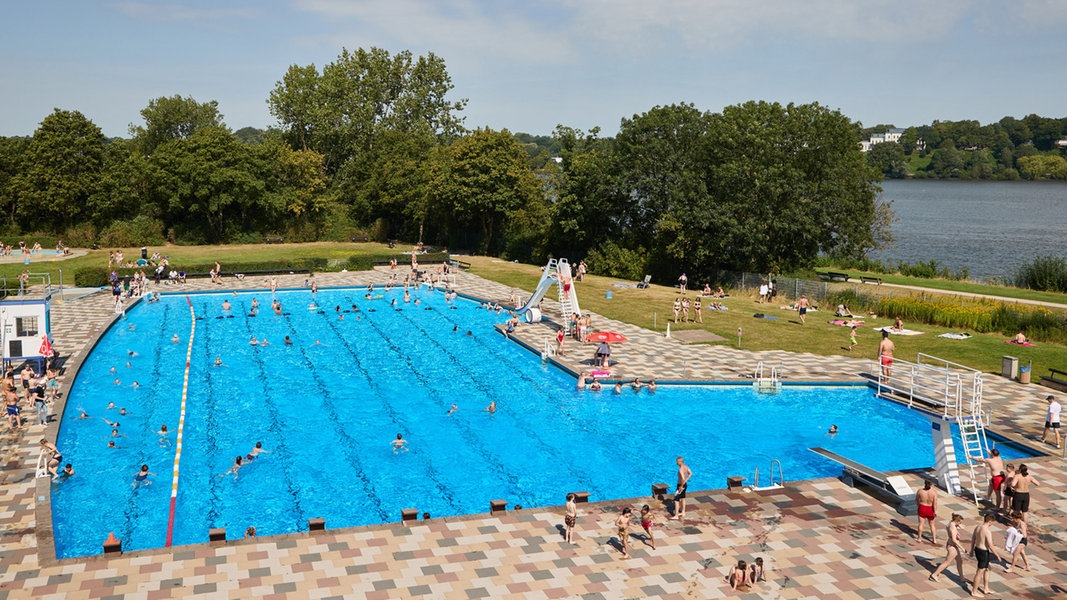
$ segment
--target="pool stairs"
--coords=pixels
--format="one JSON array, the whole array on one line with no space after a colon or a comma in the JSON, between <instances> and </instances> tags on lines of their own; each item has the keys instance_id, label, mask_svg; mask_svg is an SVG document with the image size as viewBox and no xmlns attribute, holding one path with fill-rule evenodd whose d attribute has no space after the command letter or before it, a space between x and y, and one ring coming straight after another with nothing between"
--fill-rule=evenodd
<instances>
[{"instance_id":1,"label":"pool stairs","mask_svg":"<svg viewBox=\"0 0 1067 600\"><path fill-rule=\"evenodd\" d=\"M774 489L780 489L784 487L784 477L781 462L777 459L772 459L769 470L770 476L770 480L768 486L759 486L759 470L758 466L754 469L753 485L749 488L753 491L760 491ZM777 482L775 482L774 472L776 464L779 476Z\"/></svg>"},{"instance_id":2,"label":"pool stairs","mask_svg":"<svg viewBox=\"0 0 1067 600\"><path fill-rule=\"evenodd\" d=\"M781 393L782 385L778 368L772 366L767 369L761 360L757 365L753 377L753 387L758 393L765 394Z\"/></svg>"}]
</instances>

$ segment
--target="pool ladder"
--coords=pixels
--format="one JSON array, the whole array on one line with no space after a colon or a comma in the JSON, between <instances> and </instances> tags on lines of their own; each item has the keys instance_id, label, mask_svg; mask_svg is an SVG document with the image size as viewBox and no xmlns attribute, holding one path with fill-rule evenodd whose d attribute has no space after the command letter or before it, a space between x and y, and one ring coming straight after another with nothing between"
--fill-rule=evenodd
<instances>
[{"instance_id":1,"label":"pool ladder","mask_svg":"<svg viewBox=\"0 0 1067 600\"><path fill-rule=\"evenodd\" d=\"M782 466L779 459L772 459L770 466L770 482L767 488L760 488L759 483L759 468L756 466L753 481L753 489L757 490L762 489L771 489L784 487L784 476L782 470ZM779 475L778 481L776 484L774 477L774 468L777 464Z\"/></svg>"},{"instance_id":2,"label":"pool ladder","mask_svg":"<svg viewBox=\"0 0 1067 600\"><path fill-rule=\"evenodd\" d=\"M753 377L753 386L757 393L766 394L773 394L781 392L782 385L778 368L773 366L766 368L761 360L757 365Z\"/></svg>"}]
</instances>

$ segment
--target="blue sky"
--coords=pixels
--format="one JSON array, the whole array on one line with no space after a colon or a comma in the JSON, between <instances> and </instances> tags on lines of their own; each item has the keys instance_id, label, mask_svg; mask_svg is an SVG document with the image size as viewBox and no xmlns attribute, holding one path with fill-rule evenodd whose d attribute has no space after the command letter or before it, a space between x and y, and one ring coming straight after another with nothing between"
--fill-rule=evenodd
<instances>
[{"instance_id":1,"label":"blue sky","mask_svg":"<svg viewBox=\"0 0 1067 600\"><path fill-rule=\"evenodd\" d=\"M217 100L225 121L233 129L274 125L265 100L291 64L321 66L335 59L342 48L379 47L392 51L433 52L444 58L455 87L452 97L469 99L465 124L549 135L557 124L615 134L621 120L662 104L688 102L711 112L748 100L822 103L870 126L884 122L906 127L941 120L975 119L987 124L1006 115L1064 117L1067 97L1067 2L1060 0L590 0L398 0L67 1L5 2L0 30L0 136L29 135L54 108L79 110L111 136L125 136L151 98L178 94L202 101Z\"/></svg>"}]
</instances>

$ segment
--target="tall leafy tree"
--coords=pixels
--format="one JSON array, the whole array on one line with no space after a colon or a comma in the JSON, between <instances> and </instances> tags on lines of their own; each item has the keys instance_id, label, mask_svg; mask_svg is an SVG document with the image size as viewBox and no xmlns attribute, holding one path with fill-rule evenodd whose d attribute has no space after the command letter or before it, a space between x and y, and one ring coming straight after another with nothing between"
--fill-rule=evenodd
<instances>
[{"instance_id":1,"label":"tall leafy tree","mask_svg":"<svg viewBox=\"0 0 1067 600\"><path fill-rule=\"evenodd\" d=\"M28 137L0 137L0 212L3 216L5 228L9 228L15 231L19 229L16 219L17 197L17 191L12 184L16 176L23 171L23 167L32 138Z\"/></svg>"},{"instance_id":2,"label":"tall leafy tree","mask_svg":"<svg viewBox=\"0 0 1067 600\"><path fill-rule=\"evenodd\" d=\"M321 72L313 65L292 65L270 94L269 105L287 140L296 148L312 149L325 155L328 172L336 173L347 160L360 159L372 147L379 133L386 130L423 131L448 139L462 132L462 118L457 114L465 108L466 100L452 101L446 98L453 87L443 59L431 53L416 58L408 50L393 55L379 47L351 52L344 48L337 60L324 66Z\"/></svg>"},{"instance_id":3,"label":"tall leafy tree","mask_svg":"<svg viewBox=\"0 0 1067 600\"><path fill-rule=\"evenodd\" d=\"M554 192L549 231L549 250L558 256L583 256L607 240L624 241L619 238L631 227L629 202L620 195L615 175L613 140L599 137L599 127L586 132L565 126L557 126L554 136L558 140L561 161L558 173L548 178Z\"/></svg>"},{"instance_id":4,"label":"tall leafy tree","mask_svg":"<svg viewBox=\"0 0 1067 600\"><path fill-rule=\"evenodd\" d=\"M888 178L904 178L907 174L907 161L903 146L896 142L884 142L872 146L866 154L868 164Z\"/></svg>"},{"instance_id":5,"label":"tall leafy tree","mask_svg":"<svg viewBox=\"0 0 1067 600\"><path fill-rule=\"evenodd\" d=\"M540 188L527 163L527 152L508 130L478 129L436 153L431 178L431 213L441 217L437 224L456 224L465 229L471 227L476 228L476 235L461 238L453 234L451 238L462 244L476 242L481 253L489 253L500 249L502 245L499 235L502 224L511 212L540 201Z\"/></svg>"},{"instance_id":6,"label":"tall leafy tree","mask_svg":"<svg viewBox=\"0 0 1067 600\"><path fill-rule=\"evenodd\" d=\"M106 139L100 129L80 112L56 109L45 118L35 132L26 153L22 172L12 180L10 187L18 197L16 219L23 230L42 229L61 231L88 218L87 206L99 182L102 172Z\"/></svg>"},{"instance_id":7,"label":"tall leafy tree","mask_svg":"<svg viewBox=\"0 0 1067 600\"><path fill-rule=\"evenodd\" d=\"M153 154L160 178L156 185L166 204L165 223L187 239L215 243L226 242L231 234L247 230L270 221L277 216L267 211L264 203L267 165L251 146L240 142L224 129L216 127L206 127L198 130L186 139L168 141L159 146Z\"/></svg>"},{"instance_id":8,"label":"tall leafy tree","mask_svg":"<svg viewBox=\"0 0 1067 600\"><path fill-rule=\"evenodd\" d=\"M183 97L175 95L170 97L161 97L150 100L148 106L141 110L141 115L145 122L144 126L130 126L130 133L138 142L141 152L150 156L159 145L167 141L187 139L197 131L206 127L220 128L225 127L218 109L218 103L214 100L202 104L191 97Z\"/></svg>"}]
</instances>

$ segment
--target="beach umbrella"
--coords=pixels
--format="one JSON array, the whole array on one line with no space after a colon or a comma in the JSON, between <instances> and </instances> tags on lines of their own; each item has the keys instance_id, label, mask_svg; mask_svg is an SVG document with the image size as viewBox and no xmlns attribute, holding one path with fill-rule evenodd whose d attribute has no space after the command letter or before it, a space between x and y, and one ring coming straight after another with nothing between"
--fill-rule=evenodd
<instances>
[{"instance_id":1,"label":"beach umbrella","mask_svg":"<svg viewBox=\"0 0 1067 600\"><path fill-rule=\"evenodd\" d=\"M619 343L627 341L627 338L623 335L616 332L596 332L589 335L589 339L593 341L612 343Z\"/></svg>"}]
</instances>

